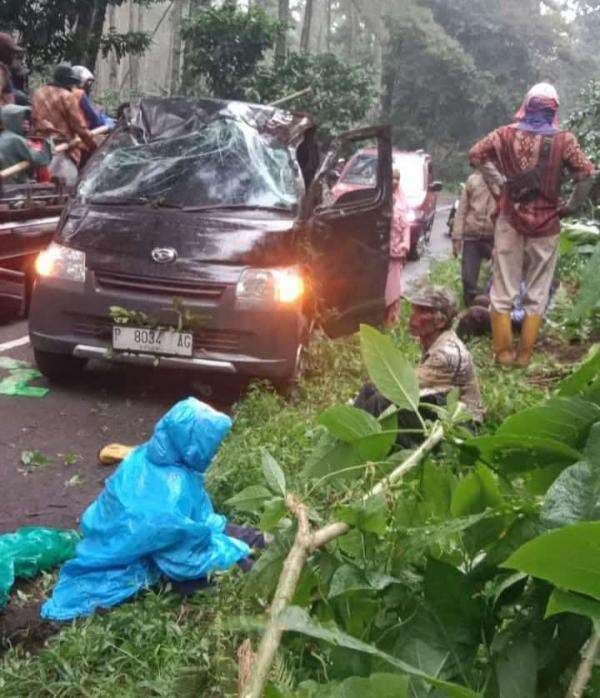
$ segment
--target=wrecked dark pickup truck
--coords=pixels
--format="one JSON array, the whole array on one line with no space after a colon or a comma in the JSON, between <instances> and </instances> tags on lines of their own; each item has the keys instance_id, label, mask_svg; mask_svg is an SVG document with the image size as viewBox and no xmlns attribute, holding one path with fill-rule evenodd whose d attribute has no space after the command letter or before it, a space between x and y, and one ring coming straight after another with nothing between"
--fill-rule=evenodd
<instances>
[{"instance_id":1,"label":"wrecked dark pickup truck","mask_svg":"<svg viewBox=\"0 0 600 698\"><path fill-rule=\"evenodd\" d=\"M303 352L317 323L333 336L354 332L360 322L378 323L383 318L390 229L392 180L390 128L370 127L341 135L322 158L312 118L305 114L245 103L183 98L145 98L127 107L118 125L88 163L49 249L39 258L30 316L30 335L38 367L50 379L60 380L83 368L89 359L257 376L279 383L294 381L302 369ZM374 186L333 199L330 193L335 163L367 146L378 150L377 175Z\"/></svg>"},{"instance_id":2,"label":"wrecked dark pickup truck","mask_svg":"<svg viewBox=\"0 0 600 698\"><path fill-rule=\"evenodd\" d=\"M58 226L60 214L67 200L67 194L55 184L11 184L6 181L0 189L0 318L4 319L26 314L34 281L34 265L36 257L50 242Z\"/></svg>"}]
</instances>

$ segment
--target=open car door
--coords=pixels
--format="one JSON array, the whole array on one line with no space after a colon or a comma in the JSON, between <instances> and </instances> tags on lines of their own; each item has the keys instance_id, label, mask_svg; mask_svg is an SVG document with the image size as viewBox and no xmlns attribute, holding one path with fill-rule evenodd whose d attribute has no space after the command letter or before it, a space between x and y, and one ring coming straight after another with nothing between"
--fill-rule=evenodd
<instances>
[{"instance_id":1,"label":"open car door","mask_svg":"<svg viewBox=\"0 0 600 698\"><path fill-rule=\"evenodd\" d=\"M306 221L311 250L310 264L321 324L329 336L339 336L356 331L360 323L379 324L384 317L392 206L392 167L391 130L389 126L375 126L345 133L337 139L325 159L307 195ZM336 182L337 174L333 167L341 160L353 162L344 182Z\"/></svg>"}]
</instances>

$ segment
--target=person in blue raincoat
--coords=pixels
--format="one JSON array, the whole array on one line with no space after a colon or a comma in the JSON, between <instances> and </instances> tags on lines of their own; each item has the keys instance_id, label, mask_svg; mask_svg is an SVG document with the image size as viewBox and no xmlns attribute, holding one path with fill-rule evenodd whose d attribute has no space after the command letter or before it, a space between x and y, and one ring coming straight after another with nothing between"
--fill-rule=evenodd
<instances>
[{"instance_id":1,"label":"person in blue raincoat","mask_svg":"<svg viewBox=\"0 0 600 698\"><path fill-rule=\"evenodd\" d=\"M194 398L189 398L175 405L158 423L151 439L131 452L105 484L105 488L84 513L81 525L83 537L77 547L76 556L63 566L52 596L42 607L42 618L63 621L90 614L98 608L112 607L159 580L161 575L177 581L197 579L217 570L225 570L251 553L246 543L225 535L226 518L215 513L204 487L204 475L221 443L232 427L230 418Z\"/></svg>"}]
</instances>

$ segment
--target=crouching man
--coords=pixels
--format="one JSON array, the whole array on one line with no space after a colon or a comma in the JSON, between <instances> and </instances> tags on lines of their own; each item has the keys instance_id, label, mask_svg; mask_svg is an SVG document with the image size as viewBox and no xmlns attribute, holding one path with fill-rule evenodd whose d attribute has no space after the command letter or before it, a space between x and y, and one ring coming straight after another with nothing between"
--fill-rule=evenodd
<instances>
[{"instance_id":1,"label":"crouching man","mask_svg":"<svg viewBox=\"0 0 600 698\"><path fill-rule=\"evenodd\" d=\"M440 286L420 285L404 295L411 305L409 328L411 335L418 339L422 352L422 358L416 370L419 381L421 404L420 412L424 418L433 418L433 412L427 409L426 404L445 405L447 394L454 388L458 388L460 400L471 415L475 425L483 420L483 411L476 371L471 354L453 330L452 324L457 312L456 298L452 292ZM363 386L354 404L377 417L391 404L377 390L370 382ZM415 414L407 410L399 413L399 429L416 429L420 426Z\"/></svg>"}]
</instances>

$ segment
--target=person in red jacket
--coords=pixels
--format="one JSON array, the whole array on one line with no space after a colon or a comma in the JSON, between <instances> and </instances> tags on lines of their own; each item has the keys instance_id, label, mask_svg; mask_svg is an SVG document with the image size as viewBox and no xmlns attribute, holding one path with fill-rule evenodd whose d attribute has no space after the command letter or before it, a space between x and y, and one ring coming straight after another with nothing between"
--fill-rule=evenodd
<instances>
[{"instance_id":1,"label":"person in red jacket","mask_svg":"<svg viewBox=\"0 0 600 698\"><path fill-rule=\"evenodd\" d=\"M498 128L475 144L469 153L470 164L480 170L498 201L498 213L495 225L495 249L491 295L492 344L496 360L500 365L526 367L530 361L542 322L557 260L560 218L574 212L586 199L593 172L593 164L583 153L574 134L560 129L558 122L559 97L554 87L547 83L539 83L529 91L512 124ZM526 290L523 300L525 315L521 330L520 342L516 357L513 351L510 311L523 281ZM574 191L567 205L559 197L564 170L577 182Z\"/></svg>"}]
</instances>

